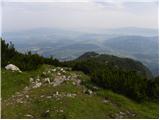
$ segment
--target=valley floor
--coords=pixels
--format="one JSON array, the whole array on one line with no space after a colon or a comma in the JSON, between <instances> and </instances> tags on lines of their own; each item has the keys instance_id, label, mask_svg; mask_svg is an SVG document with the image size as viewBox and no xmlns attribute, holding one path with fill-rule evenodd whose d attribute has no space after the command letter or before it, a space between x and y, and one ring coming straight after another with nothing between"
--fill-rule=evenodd
<instances>
[{"instance_id":1,"label":"valley floor","mask_svg":"<svg viewBox=\"0 0 160 120\"><path fill-rule=\"evenodd\" d=\"M7 71L3 69L1 70L2 76L2 118L76 118L93 118L139 118L158 118L159 114L158 109L158 104L153 102L137 103L121 95L112 92L112 91L101 89L93 85L92 88L87 88L83 83L90 80L90 78L82 73L83 72L72 71L68 68L63 68L45 65L35 71L25 72L20 73L16 72Z\"/></svg>"}]
</instances>

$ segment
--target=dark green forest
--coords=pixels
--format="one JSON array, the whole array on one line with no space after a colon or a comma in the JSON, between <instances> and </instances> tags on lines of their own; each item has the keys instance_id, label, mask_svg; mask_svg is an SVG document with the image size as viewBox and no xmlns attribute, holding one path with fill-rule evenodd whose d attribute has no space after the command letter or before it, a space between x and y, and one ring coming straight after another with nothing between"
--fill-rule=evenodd
<instances>
[{"instance_id":1,"label":"dark green forest","mask_svg":"<svg viewBox=\"0 0 160 120\"><path fill-rule=\"evenodd\" d=\"M28 52L24 54L20 53L15 49L14 44L11 43L13 42L7 43L1 38L1 57L2 59L1 66L4 67L9 64L11 63L16 65L17 66L23 71L35 70L36 69L43 64L47 64L54 65L56 66L60 64L60 62L56 59L51 58L53 57L47 58L45 58L37 54L32 54L29 50Z\"/></svg>"},{"instance_id":2,"label":"dark green forest","mask_svg":"<svg viewBox=\"0 0 160 120\"><path fill-rule=\"evenodd\" d=\"M91 83L96 85L104 89L108 89L120 94L124 95L138 102L146 101L154 101L158 102L159 94L159 79L158 75L156 78L151 77L150 73L141 63L133 61L129 59L124 59L113 57L110 60L106 65L104 61L104 60L106 60L105 56L103 60L102 61L102 57L97 57L96 59L93 57L88 57L88 56L83 59L77 59L72 61L64 62L60 62L56 59L51 58L53 57L48 58L44 58L44 57L37 54L32 54L30 51L24 54L20 53L17 51L12 43L6 43L4 39L3 41L1 38L1 56L2 60L1 63L2 67L4 67L9 64L14 64L19 67L22 71L26 71L35 70L40 66L44 64L54 65L55 66L70 67L73 69L71 70L81 71L90 76L91 80ZM89 83L83 83L86 84L91 84ZM96 56L99 54L95 54Z\"/></svg>"}]
</instances>

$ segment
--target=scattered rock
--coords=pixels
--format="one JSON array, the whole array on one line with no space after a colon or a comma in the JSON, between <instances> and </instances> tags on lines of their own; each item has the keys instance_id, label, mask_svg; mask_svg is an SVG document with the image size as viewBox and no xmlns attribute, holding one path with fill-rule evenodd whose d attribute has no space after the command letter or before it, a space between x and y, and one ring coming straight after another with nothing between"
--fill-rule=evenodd
<instances>
[{"instance_id":1,"label":"scattered rock","mask_svg":"<svg viewBox=\"0 0 160 120\"><path fill-rule=\"evenodd\" d=\"M53 86L57 86L64 82L65 80L66 79L62 78L62 76L56 76L54 79Z\"/></svg>"},{"instance_id":2,"label":"scattered rock","mask_svg":"<svg viewBox=\"0 0 160 120\"><path fill-rule=\"evenodd\" d=\"M22 99L17 99L16 102L19 103L23 103Z\"/></svg>"},{"instance_id":3,"label":"scattered rock","mask_svg":"<svg viewBox=\"0 0 160 120\"><path fill-rule=\"evenodd\" d=\"M41 87L42 83L41 82L38 82L32 87L35 88Z\"/></svg>"}]
</instances>

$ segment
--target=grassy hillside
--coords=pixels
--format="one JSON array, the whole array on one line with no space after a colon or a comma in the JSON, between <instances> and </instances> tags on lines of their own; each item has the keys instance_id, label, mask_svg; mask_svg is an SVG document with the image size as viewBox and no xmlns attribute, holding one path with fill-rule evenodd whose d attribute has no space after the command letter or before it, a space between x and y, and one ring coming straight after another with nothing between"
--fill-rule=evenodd
<instances>
[{"instance_id":1,"label":"grassy hillside","mask_svg":"<svg viewBox=\"0 0 160 120\"><path fill-rule=\"evenodd\" d=\"M117 94L105 89L100 88L91 84L87 87L86 83L90 83L90 77L86 75L81 72L76 71L72 71L68 68L64 68L56 67L48 65L44 65L35 71L23 72L22 73L7 71L2 68L2 118L158 118L158 104L153 102L137 103L121 95ZM58 81L63 81L60 83L55 83L56 79ZM37 86L37 83L41 83L41 85Z\"/></svg>"}]
</instances>

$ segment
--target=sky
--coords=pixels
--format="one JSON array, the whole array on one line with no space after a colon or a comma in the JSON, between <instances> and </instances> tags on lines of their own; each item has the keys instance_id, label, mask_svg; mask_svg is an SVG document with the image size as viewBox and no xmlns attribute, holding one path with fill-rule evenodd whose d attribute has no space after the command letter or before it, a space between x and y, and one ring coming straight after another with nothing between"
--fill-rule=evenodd
<instances>
[{"instance_id":1,"label":"sky","mask_svg":"<svg viewBox=\"0 0 160 120\"><path fill-rule=\"evenodd\" d=\"M3 0L1 3L1 22L2 32L8 32L25 30L37 28L56 28L76 30L88 30L105 29L125 27L131 27L154 28L158 28L158 0L102 0Z\"/></svg>"}]
</instances>

